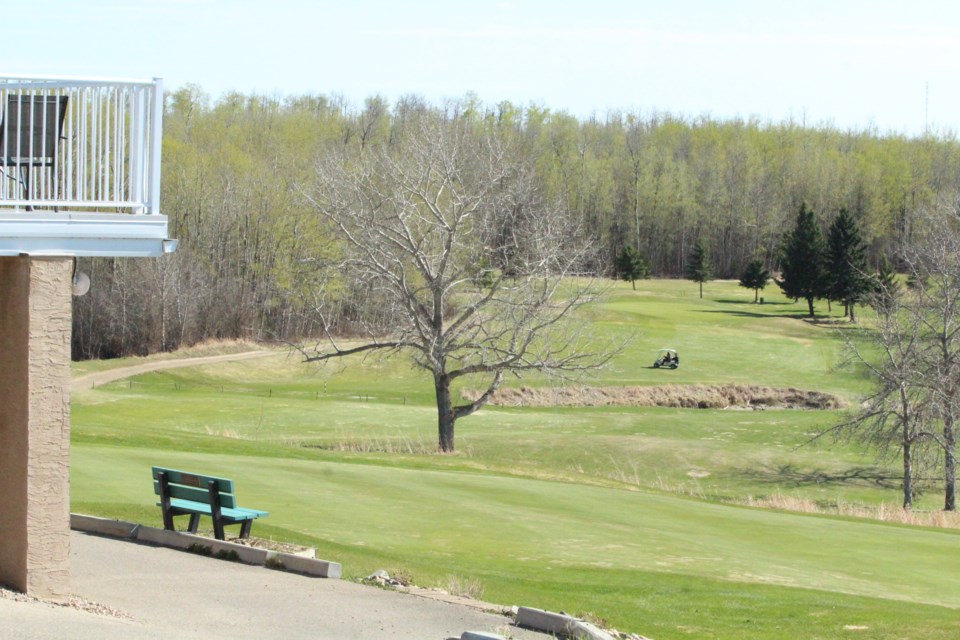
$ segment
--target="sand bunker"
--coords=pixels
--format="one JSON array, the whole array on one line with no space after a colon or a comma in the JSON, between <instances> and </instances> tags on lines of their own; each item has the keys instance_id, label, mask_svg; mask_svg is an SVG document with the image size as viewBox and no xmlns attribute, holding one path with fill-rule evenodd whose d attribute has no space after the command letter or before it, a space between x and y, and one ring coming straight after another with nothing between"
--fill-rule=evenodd
<instances>
[{"instance_id":1,"label":"sand bunker","mask_svg":"<svg viewBox=\"0 0 960 640\"><path fill-rule=\"evenodd\" d=\"M723 385L670 385L639 387L584 387L506 388L496 391L490 403L494 405L509 407L542 407L559 406L576 407L599 406L649 406L710 409L799 409L816 410L841 408L843 404L839 397L826 393L799 389L727 384ZM468 390L463 393L466 399L472 401L479 397L480 391Z\"/></svg>"}]
</instances>

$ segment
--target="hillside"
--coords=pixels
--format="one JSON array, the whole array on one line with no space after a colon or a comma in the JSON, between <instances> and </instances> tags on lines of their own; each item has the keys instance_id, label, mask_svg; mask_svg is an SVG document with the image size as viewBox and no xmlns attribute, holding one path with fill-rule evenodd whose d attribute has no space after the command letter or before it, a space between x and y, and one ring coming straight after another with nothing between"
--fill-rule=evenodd
<instances>
[{"instance_id":1,"label":"hillside","mask_svg":"<svg viewBox=\"0 0 960 640\"><path fill-rule=\"evenodd\" d=\"M809 438L840 418L838 410L734 410L628 406L491 406L459 423L459 453L436 455L436 416L430 383L403 360L357 360L319 370L282 351L273 356L147 373L73 394L72 510L160 524L148 477L152 463L236 477L245 500L272 513L253 533L316 546L320 555L343 563L345 574L358 578L380 568L412 575L420 585L470 585L488 601L592 613L616 627L656 638L932 638L950 638L958 635L957 530L896 525L869 519L748 508L740 503L783 497L829 507L859 503L893 510L898 499L897 470L851 444ZM737 384L827 392L853 404L869 384L860 371L842 368L844 323L828 315L813 323L803 319L804 309L768 290L765 305L752 305L752 293L729 282L708 282L702 301L689 281L658 280L613 286L605 302L583 314L597 339L633 334L629 347L606 369L582 383L599 388ZM652 369L653 356L660 347L676 348L683 358L678 370ZM528 376L510 387L550 390L560 383Z\"/></svg>"}]
</instances>

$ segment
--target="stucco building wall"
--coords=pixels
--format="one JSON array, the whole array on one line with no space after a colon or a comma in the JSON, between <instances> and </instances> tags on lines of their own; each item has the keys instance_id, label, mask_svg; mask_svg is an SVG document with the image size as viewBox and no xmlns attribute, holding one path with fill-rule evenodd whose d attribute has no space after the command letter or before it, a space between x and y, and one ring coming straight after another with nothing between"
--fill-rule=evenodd
<instances>
[{"instance_id":1,"label":"stucco building wall","mask_svg":"<svg viewBox=\"0 0 960 640\"><path fill-rule=\"evenodd\" d=\"M34 596L55 600L69 597L69 415L72 258L0 257L0 582Z\"/></svg>"}]
</instances>

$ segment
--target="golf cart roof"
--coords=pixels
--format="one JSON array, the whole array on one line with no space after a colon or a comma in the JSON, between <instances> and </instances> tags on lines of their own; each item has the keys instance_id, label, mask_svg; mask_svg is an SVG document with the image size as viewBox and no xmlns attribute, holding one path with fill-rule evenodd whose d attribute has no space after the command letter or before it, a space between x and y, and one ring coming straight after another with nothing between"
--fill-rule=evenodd
<instances>
[{"instance_id":1,"label":"golf cart roof","mask_svg":"<svg viewBox=\"0 0 960 640\"><path fill-rule=\"evenodd\" d=\"M662 348L657 351L659 352L665 352L676 353L676 350L671 348Z\"/></svg>"}]
</instances>

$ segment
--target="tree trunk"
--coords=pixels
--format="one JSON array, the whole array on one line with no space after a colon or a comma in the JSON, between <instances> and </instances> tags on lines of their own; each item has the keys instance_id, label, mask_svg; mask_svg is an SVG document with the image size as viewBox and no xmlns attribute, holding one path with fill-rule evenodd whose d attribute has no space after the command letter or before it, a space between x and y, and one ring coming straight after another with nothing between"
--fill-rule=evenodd
<instances>
[{"instance_id":1,"label":"tree trunk","mask_svg":"<svg viewBox=\"0 0 960 640\"><path fill-rule=\"evenodd\" d=\"M913 437L912 439L913 414L905 385L901 383L898 390L902 412L899 416L901 432L900 437L900 443L903 454L903 480L902 484L903 494L903 509L908 510L912 509L912 505L914 493L913 486L912 449Z\"/></svg>"},{"instance_id":2,"label":"tree trunk","mask_svg":"<svg viewBox=\"0 0 960 640\"><path fill-rule=\"evenodd\" d=\"M856 322L854 310L854 303L850 302L852 303L849 303L849 318L851 323L855 323Z\"/></svg>"},{"instance_id":3,"label":"tree trunk","mask_svg":"<svg viewBox=\"0 0 960 640\"><path fill-rule=\"evenodd\" d=\"M703 285L703 282L701 281L699 284L699 296L702 300L703 295L702 292Z\"/></svg>"},{"instance_id":4,"label":"tree trunk","mask_svg":"<svg viewBox=\"0 0 960 640\"><path fill-rule=\"evenodd\" d=\"M635 281L636 280L632 279L631 280L632 287L634 291L636 290Z\"/></svg>"},{"instance_id":5,"label":"tree trunk","mask_svg":"<svg viewBox=\"0 0 960 640\"><path fill-rule=\"evenodd\" d=\"M809 315L810 319L815 317L814 308L814 299L812 295L806 298L808 303Z\"/></svg>"},{"instance_id":6,"label":"tree trunk","mask_svg":"<svg viewBox=\"0 0 960 640\"><path fill-rule=\"evenodd\" d=\"M952 422L952 417L944 419L944 436L945 474L944 479L945 483L944 506L945 511L956 511L956 456L955 435Z\"/></svg>"},{"instance_id":7,"label":"tree trunk","mask_svg":"<svg viewBox=\"0 0 960 640\"><path fill-rule=\"evenodd\" d=\"M435 384L438 418L438 429L439 435L438 448L443 453L451 453L455 451L454 429L455 423L455 414L451 399L450 382L446 376L435 376Z\"/></svg>"},{"instance_id":8,"label":"tree trunk","mask_svg":"<svg viewBox=\"0 0 960 640\"><path fill-rule=\"evenodd\" d=\"M910 442L903 442L903 508L910 511L912 508L913 488L912 483L912 447Z\"/></svg>"},{"instance_id":9,"label":"tree trunk","mask_svg":"<svg viewBox=\"0 0 960 640\"><path fill-rule=\"evenodd\" d=\"M759 289L757 288L755 288L755 298L754 302L757 303L758 301L758 297Z\"/></svg>"}]
</instances>

